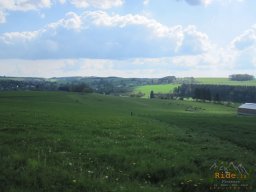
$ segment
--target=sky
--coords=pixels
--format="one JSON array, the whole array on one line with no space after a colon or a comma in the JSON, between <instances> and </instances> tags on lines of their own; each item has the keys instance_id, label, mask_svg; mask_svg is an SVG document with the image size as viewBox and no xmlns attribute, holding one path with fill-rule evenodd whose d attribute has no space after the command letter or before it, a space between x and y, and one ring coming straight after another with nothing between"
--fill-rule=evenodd
<instances>
[{"instance_id":1,"label":"sky","mask_svg":"<svg viewBox=\"0 0 256 192\"><path fill-rule=\"evenodd\" d=\"M226 77L231 74L246 73L256 76L256 0L250 0L7 0L0 0L0 76L39 77L91 76L148 77L160 77L174 75L178 77Z\"/></svg>"}]
</instances>

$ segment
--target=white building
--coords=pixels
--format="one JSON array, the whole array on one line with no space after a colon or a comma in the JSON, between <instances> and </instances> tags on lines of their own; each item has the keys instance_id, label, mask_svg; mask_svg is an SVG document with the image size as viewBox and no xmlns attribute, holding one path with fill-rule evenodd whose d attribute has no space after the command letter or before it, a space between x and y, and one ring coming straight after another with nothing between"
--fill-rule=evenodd
<instances>
[{"instance_id":1,"label":"white building","mask_svg":"<svg viewBox=\"0 0 256 192\"><path fill-rule=\"evenodd\" d=\"M256 103L245 103L238 107L238 114L241 115L256 115Z\"/></svg>"}]
</instances>

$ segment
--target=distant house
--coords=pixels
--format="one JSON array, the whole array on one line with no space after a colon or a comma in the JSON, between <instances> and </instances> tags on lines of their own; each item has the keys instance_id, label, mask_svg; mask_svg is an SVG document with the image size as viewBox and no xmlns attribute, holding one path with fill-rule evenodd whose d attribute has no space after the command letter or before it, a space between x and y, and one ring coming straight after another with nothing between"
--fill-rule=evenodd
<instances>
[{"instance_id":1,"label":"distant house","mask_svg":"<svg viewBox=\"0 0 256 192\"><path fill-rule=\"evenodd\" d=\"M238 114L241 115L255 115L256 117L256 103L245 103L238 107Z\"/></svg>"}]
</instances>

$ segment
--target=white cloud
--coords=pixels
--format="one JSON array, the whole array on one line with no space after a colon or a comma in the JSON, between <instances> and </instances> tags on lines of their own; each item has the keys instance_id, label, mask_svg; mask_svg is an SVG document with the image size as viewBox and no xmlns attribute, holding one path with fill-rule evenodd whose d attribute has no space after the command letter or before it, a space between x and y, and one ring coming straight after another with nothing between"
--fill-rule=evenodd
<instances>
[{"instance_id":1,"label":"white cloud","mask_svg":"<svg viewBox=\"0 0 256 192\"><path fill-rule=\"evenodd\" d=\"M65 62L61 60L30 60L11 59L7 60L0 60L0 75L15 76L31 76L46 77L50 77L62 75L62 74L60 69L65 66Z\"/></svg>"},{"instance_id":2,"label":"white cloud","mask_svg":"<svg viewBox=\"0 0 256 192\"><path fill-rule=\"evenodd\" d=\"M82 25L82 21L80 16L73 12L68 12L65 17L65 18L60 20L56 23L59 23L57 24L65 28L70 29L78 30L79 31L81 29Z\"/></svg>"},{"instance_id":3,"label":"white cloud","mask_svg":"<svg viewBox=\"0 0 256 192\"><path fill-rule=\"evenodd\" d=\"M199 44L204 50L198 53L182 54L172 55L164 57L150 58L133 57L126 59L118 60L113 57L106 59L63 59L63 55L58 59L31 59L27 60L17 59L0 59L0 75L19 76L39 76L43 77L64 76L73 76L77 75L84 76L111 76L134 77L161 77L169 75L184 76L200 76L219 77L227 76L234 73L245 73L252 74L256 69L256 42L247 44L242 48L236 45L245 40L254 40L254 35L255 26L247 30L232 41L227 47L223 48L210 44L203 44L209 41L207 36L203 33L197 31L193 25L180 29L181 37L181 46L178 48L182 50L184 46L190 46L191 40L193 44ZM70 52L70 50L65 50L61 42L54 38L55 35L52 36L51 30L59 31L61 27L69 26L64 18L53 28L48 26L44 29L32 32L15 33L4 33L0 39L0 47L4 44L15 46L19 53L23 48L26 53L43 45L45 48L36 52L37 53L46 51L54 54L60 51L65 54ZM134 21L130 15L128 20L123 18L108 22L106 26L103 21L98 23L96 18L92 19L89 28L94 27L92 25L116 28L116 27L123 28L135 23L147 27L148 22ZM82 21L86 15L79 16L69 12L66 19L79 17ZM158 36L157 33L153 32L157 38L168 38L169 33L164 33L164 36ZM87 45L77 47L81 50L87 51L91 49L86 49ZM87 29L81 28L80 34ZM154 50L158 51L157 44ZM31 44L30 49L25 49ZM68 41L64 46L69 45ZM122 24L124 19L125 25ZM192 45L192 50L195 48ZM14 56L19 58L19 55ZM196 39L195 43L193 39ZM100 46L104 46L102 43Z\"/></svg>"},{"instance_id":4,"label":"white cloud","mask_svg":"<svg viewBox=\"0 0 256 192\"><path fill-rule=\"evenodd\" d=\"M71 3L73 5L78 8L86 8L90 6L101 9L109 9L113 7L118 7L123 5L124 4L124 0L0 0L0 9L2 10L15 11L24 11L37 10L43 8L49 8L55 3L65 4L67 2Z\"/></svg>"},{"instance_id":5,"label":"white cloud","mask_svg":"<svg viewBox=\"0 0 256 192\"><path fill-rule=\"evenodd\" d=\"M0 0L0 23L5 23L6 21L6 16L5 12L10 13L8 12L19 11L34 11L39 10L45 8L50 8L53 4L57 4L58 3L62 5L68 2L73 5L77 8L81 8L84 9L89 7L93 7L97 9L109 9L115 7L119 7L123 5L124 4L124 0Z\"/></svg>"},{"instance_id":6,"label":"white cloud","mask_svg":"<svg viewBox=\"0 0 256 192\"><path fill-rule=\"evenodd\" d=\"M185 27L179 26L168 27L154 20L142 15L135 15L129 14L124 16L116 14L111 15L102 11L93 11L91 12L86 12L81 15L71 12L67 13L65 17L54 23L49 24L45 28L34 31L5 33L0 36L0 46L4 49L0 57L17 57L16 54L20 57L22 54L28 56L27 50L31 49L31 57L33 58L39 55L43 57L47 58L50 50L55 50L51 53L51 57L63 58L72 57L111 58L122 58L170 56L177 54L199 54L208 51L212 45L207 35L197 30L195 26L191 26ZM10 50L26 43L27 51L21 49L19 54ZM41 50L41 54L37 53ZM51 47L49 50L48 45ZM43 51L46 51L45 55Z\"/></svg>"},{"instance_id":7,"label":"white cloud","mask_svg":"<svg viewBox=\"0 0 256 192\"><path fill-rule=\"evenodd\" d=\"M24 43L34 40L39 35L40 31L34 31L32 32L14 32L4 33L4 34L0 36L0 42L11 45L16 45L18 43Z\"/></svg>"},{"instance_id":8,"label":"white cloud","mask_svg":"<svg viewBox=\"0 0 256 192\"><path fill-rule=\"evenodd\" d=\"M3 23L7 22L6 21L6 16L4 12L2 11L0 11L0 24Z\"/></svg>"},{"instance_id":9,"label":"white cloud","mask_svg":"<svg viewBox=\"0 0 256 192\"><path fill-rule=\"evenodd\" d=\"M66 2L66 0L59 0L60 5L61 4L65 4Z\"/></svg>"},{"instance_id":10,"label":"white cloud","mask_svg":"<svg viewBox=\"0 0 256 192\"><path fill-rule=\"evenodd\" d=\"M73 12L69 12L68 14L67 12L65 19L63 21L64 28L65 27L69 29L81 30L80 29L82 25L82 22L81 17L77 15L77 14Z\"/></svg>"},{"instance_id":11,"label":"white cloud","mask_svg":"<svg viewBox=\"0 0 256 192\"><path fill-rule=\"evenodd\" d=\"M129 25L134 25L143 26L153 32L153 34L160 38L168 38L170 42L175 42L175 52L183 51L196 53L197 52L207 51L211 47L210 42L207 35L203 33L198 31L195 26L189 26L185 28L179 25L171 27L166 26L160 23L153 19L149 19L148 17L141 15L134 15L130 14L122 16L116 14L114 15L109 15L108 13L101 11L95 12L87 12L84 16L85 18L90 17L90 19L94 24L98 26L115 27L119 27L123 28Z\"/></svg>"},{"instance_id":12,"label":"white cloud","mask_svg":"<svg viewBox=\"0 0 256 192\"><path fill-rule=\"evenodd\" d=\"M5 23L6 21L6 16L5 12L8 13L12 11L32 11L39 10L43 8L49 8L52 6L53 0L36 0L38 1L32 0L0 0L0 23Z\"/></svg>"},{"instance_id":13,"label":"white cloud","mask_svg":"<svg viewBox=\"0 0 256 192\"><path fill-rule=\"evenodd\" d=\"M130 74L125 70L121 70L119 66L128 64L124 61L109 60L95 59L70 59L48 60L16 60L10 59L12 60L0 60L0 76L4 75L7 76L24 76L28 77L32 76L43 77L50 77L73 76L125 76L134 76L135 73L137 77L140 73L136 70L131 70ZM149 75L146 72L145 75Z\"/></svg>"},{"instance_id":14,"label":"white cloud","mask_svg":"<svg viewBox=\"0 0 256 192\"><path fill-rule=\"evenodd\" d=\"M256 58L256 47L252 47L245 49L241 50L237 49L231 49L233 54L233 67L237 69L243 70L247 69L251 69L251 73L254 72L255 74L256 68L255 62Z\"/></svg>"},{"instance_id":15,"label":"white cloud","mask_svg":"<svg viewBox=\"0 0 256 192\"><path fill-rule=\"evenodd\" d=\"M189 26L183 30L183 37L179 47L178 46L178 50L184 53L188 53L191 54L191 53L195 54L205 52L211 49L212 45L213 46L208 37L206 34L198 31L195 26Z\"/></svg>"},{"instance_id":16,"label":"white cloud","mask_svg":"<svg viewBox=\"0 0 256 192\"><path fill-rule=\"evenodd\" d=\"M116 27L120 27L122 28L127 26L128 25L141 25L146 27L153 31L157 36L162 37L168 35L168 33L172 33L171 32L176 30L176 28L171 28L171 29L164 25L163 25L155 20L147 18L146 16L140 15L136 15L130 14L122 16L117 14L111 15L110 15L106 12L100 11L96 11L94 12L85 12L84 17L86 18L90 17L89 18L94 24L99 26Z\"/></svg>"},{"instance_id":17,"label":"white cloud","mask_svg":"<svg viewBox=\"0 0 256 192\"><path fill-rule=\"evenodd\" d=\"M118 7L123 5L124 4L124 0L69 0L71 4L72 4L78 8L86 8L90 6L97 8L104 9L109 9L113 7Z\"/></svg>"},{"instance_id":18,"label":"white cloud","mask_svg":"<svg viewBox=\"0 0 256 192\"><path fill-rule=\"evenodd\" d=\"M246 49L251 47L255 47L256 49L256 25L253 26L237 37L232 41L232 47L240 50Z\"/></svg>"},{"instance_id":19,"label":"white cloud","mask_svg":"<svg viewBox=\"0 0 256 192\"><path fill-rule=\"evenodd\" d=\"M170 75L174 75L180 77L196 76L203 77L226 77L231 74L236 73L245 73L252 74L252 69L242 69L228 68L224 66L217 66L213 65L207 66L197 66L197 62L200 62L200 58L191 56L186 56L183 58L158 58L146 59L140 58L129 60L117 60L95 59L73 59L43 60L22 60L18 59L0 60L0 76L5 76L44 77L52 77L75 76L103 76L138 77L161 77ZM184 66L184 62L190 62L195 63L192 65Z\"/></svg>"},{"instance_id":20,"label":"white cloud","mask_svg":"<svg viewBox=\"0 0 256 192\"><path fill-rule=\"evenodd\" d=\"M144 0L143 3L144 5L148 5L150 1L151 0Z\"/></svg>"},{"instance_id":21,"label":"white cloud","mask_svg":"<svg viewBox=\"0 0 256 192\"><path fill-rule=\"evenodd\" d=\"M256 67L255 63L256 59L256 25L253 25L252 27L245 31L240 35L234 38L232 42L230 43L229 48L234 54L234 64L237 68L241 69L254 68L254 71L256 71Z\"/></svg>"},{"instance_id":22,"label":"white cloud","mask_svg":"<svg viewBox=\"0 0 256 192\"><path fill-rule=\"evenodd\" d=\"M51 0L36 0L38 1L30 0L7 0L9 1L4 0L0 0L0 7L2 10L15 11L23 11L36 10L42 8L47 8L51 7L52 3Z\"/></svg>"},{"instance_id":23,"label":"white cloud","mask_svg":"<svg viewBox=\"0 0 256 192\"><path fill-rule=\"evenodd\" d=\"M75 13L73 12L68 12L67 14L66 12L65 18L61 19L56 22L48 24L46 28L45 29L46 31L53 30L52 33L52 34L56 35L56 29L57 31L59 27L60 28L72 29L76 31L80 31L82 28L83 22L81 17Z\"/></svg>"}]
</instances>

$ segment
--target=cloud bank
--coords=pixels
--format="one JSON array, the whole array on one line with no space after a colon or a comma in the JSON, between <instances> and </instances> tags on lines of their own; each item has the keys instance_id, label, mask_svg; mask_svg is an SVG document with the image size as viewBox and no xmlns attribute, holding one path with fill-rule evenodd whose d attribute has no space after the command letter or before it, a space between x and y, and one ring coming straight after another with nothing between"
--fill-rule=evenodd
<instances>
[{"instance_id":1,"label":"cloud bank","mask_svg":"<svg viewBox=\"0 0 256 192\"><path fill-rule=\"evenodd\" d=\"M4 32L0 33L0 75L23 76L42 76L46 77L57 76L71 76L75 75L88 76L92 75L105 76L142 77L159 77L168 75L189 76L226 76L232 73L250 73L256 70L256 24L250 27L246 26L240 34L224 45L220 46L212 42L209 36L195 25L181 25L175 24L171 25L163 24L161 19L155 20L150 13L134 11L129 12L122 8L116 11L120 7L124 6L126 2L122 0L42 0L35 1L29 0L0 0L0 21L3 27L8 20L7 16L16 11L20 12L35 11L41 13L41 9L55 9L55 5L71 7L72 12L68 12L63 18L49 21L46 12L44 13L48 24L32 30ZM205 6L205 10L211 5L231 4L240 0L178 0L186 3L184 8L193 9L187 5L195 6ZM150 8L152 2L147 0L141 0L141 4L145 10ZM173 4L178 4L174 0Z\"/></svg>"},{"instance_id":2,"label":"cloud bank","mask_svg":"<svg viewBox=\"0 0 256 192\"><path fill-rule=\"evenodd\" d=\"M49 24L45 27L36 31L18 32L11 32L0 34L0 46L3 50L0 54L0 58L12 58L29 59L38 58L42 59L53 58L71 58L80 57L116 59L121 58L148 57L164 57L182 54L198 54L209 51L212 45L207 35L197 30L195 26L190 26L184 27L179 25L170 27L162 24L153 19L137 14L136 15L130 14L127 15L109 14L103 11L88 11L78 15L73 12L68 12L64 18ZM66 36L69 38L65 40Z\"/></svg>"},{"instance_id":3,"label":"cloud bank","mask_svg":"<svg viewBox=\"0 0 256 192\"><path fill-rule=\"evenodd\" d=\"M38 11L42 9L49 8L56 4L61 4L59 5L66 4L70 4L79 9L86 9L92 7L96 9L102 9L104 10L122 6L124 4L124 0L36 0L38 1L32 0L0 0L0 24L6 22L6 16L8 12L20 11L24 12L29 11Z\"/></svg>"}]
</instances>

